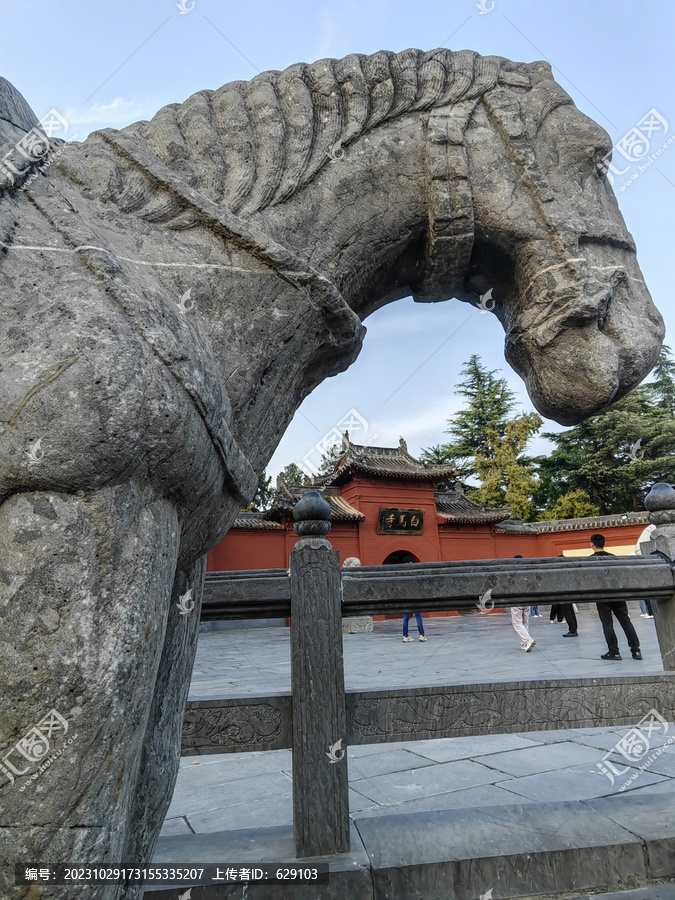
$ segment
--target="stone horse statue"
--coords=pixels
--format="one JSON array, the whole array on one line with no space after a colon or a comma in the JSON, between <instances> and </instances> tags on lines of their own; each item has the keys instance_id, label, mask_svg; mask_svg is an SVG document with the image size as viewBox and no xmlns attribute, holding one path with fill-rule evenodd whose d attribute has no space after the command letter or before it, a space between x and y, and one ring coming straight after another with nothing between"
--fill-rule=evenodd
<instances>
[{"instance_id":1,"label":"stone horse statue","mask_svg":"<svg viewBox=\"0 0 675 900\"><path fill-rule=\"evenodd\" d=\"M227 532L300 403L322 380L347 368L360 351L366 316L385 304L412 294L419 303L457 298L475 305L488 290L506 334L505 353L541 414L568 425L600 411L639 383L656 361L664 330L637 265L635 247L601 167L612 146L607 133L578 110L543 62L528 64L442 49L326 59L200 92L122 130L101 129L79 144L47 141L27 103L8 82L0 80L0 301L2 305L0 420L0 614L4 689L0 709L0 784L4 856L10 860L149 862L176 781L183 714L196 645L205 553ZM105 888L96 897L139 897L139 889ZM28 896L6 880L2 897ZM53 887L42 896L68 897L68 890Z\"/></svg>"}]
</instances>

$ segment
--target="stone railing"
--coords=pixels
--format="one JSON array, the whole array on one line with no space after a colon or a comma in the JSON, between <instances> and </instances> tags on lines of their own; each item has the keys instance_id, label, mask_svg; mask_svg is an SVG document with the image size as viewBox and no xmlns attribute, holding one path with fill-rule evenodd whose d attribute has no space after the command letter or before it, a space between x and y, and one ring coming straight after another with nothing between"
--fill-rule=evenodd
<instances>
[{"instance_id":1,"label":"stone railing","mask_svg":"<svg viewBox=\"0 0 675 900\"><path fill-rule=\"evenodd\" d=\"M189 702L182 735L184 755L293 748L294 841L298 858L345 852L350 848L346 745L550 729L634 724L636 711L656 707L670 721L675 712L675 637L675 580L671 558L675 555L675 488L657 483L645 501L653 525L649 557L600 557L593 559L512 559L339 569L338 554L327 541L330 508L317 492L307 492L294 509L295 529L301 538L290 555L290 570L219 573L207 579L202 619L247 619L291 616L291 694L280 692L258 697ZM473 608L489 588L494 605L504 607L541 602L590 602L648 598L653 602L656 628L665 671L663 675L515 682L345 693L342 648L342 617L417 611L432 612Z\"/></svg>"}]
</instances>

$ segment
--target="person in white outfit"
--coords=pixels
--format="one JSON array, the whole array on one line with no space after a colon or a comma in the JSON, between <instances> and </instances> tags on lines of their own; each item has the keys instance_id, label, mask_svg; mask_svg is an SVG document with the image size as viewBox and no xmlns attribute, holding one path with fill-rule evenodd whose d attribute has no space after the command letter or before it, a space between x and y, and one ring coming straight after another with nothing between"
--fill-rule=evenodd
<instances>
[{"instance_id":1,"label":"person in white outfit","mask_svg":"<svg viewBox=\"0 0 675 900\"><path fill-rule=\"evenodd\" d=\"M656 526L650 523L643 531L639 537L634 550L634 555L638 556L645 555L649 555L648 545L651 538L651 534L655 530ZM641 617L649 618L653 618L653 610L651 600L640 599Z\"/></svg>"},{"instance_id":2,"label":"person in white outfit","mask_svg":"<svg viewBox=\"0 0 675 900\"><path fill-rule=\"evenodd\" d=\"M528 625L530 613L530 606L523 607L511 607L511 618L513 627L520 638L521 642L521 649L530 653L536 642L529 633L528 629Z\"/></svg>"},{"instance_id":3,"label":"person in white outfit","mask_svg":"<svg viewBox=\"0 0 675 900\"><path fill-rule=\"evenodd\" d=\"M511 607L511 618L513 627L520 638L521 642L521 649L526 652L530 652L534 646L536 642L529 633L528 628L530 613L530 605L526 606L517 606ZM513 558L522 558L521 554Z\"/></svg>"}]
</instances>

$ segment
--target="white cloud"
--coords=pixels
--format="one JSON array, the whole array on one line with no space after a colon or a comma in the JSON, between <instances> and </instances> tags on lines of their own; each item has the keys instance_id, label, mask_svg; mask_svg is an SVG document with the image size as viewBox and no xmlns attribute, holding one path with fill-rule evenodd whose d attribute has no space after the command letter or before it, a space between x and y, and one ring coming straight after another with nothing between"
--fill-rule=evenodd
<instances>
[{"instance_id":1,"label":"white cloud","mask_svg":"<svg viewBox=\"0 0 675 900\"><path fill-rule=\"evenodd\" d=\"M448 418L452 417L461 407L461 401L457 398L439 396L430 400L428 404L408 414L404 413L381 420L371 421L368 437L375 433L377 437L374 443L378 446L396 446L400 437L404 438L408 444L409 451L414 455L420 448L448 440L445 434Z\"/></svg>"},{"instance_id":2,"label":"white cloud","mask_svg":"<svg viewBox=\"0 0 675 900\"><path fill-rule=\"evenodd\" d=\"M87 128L80 128L84 133L102 127L123 127L139 120L152 117L159 107L159 103L155 100L138 101L134 98L128 99L117 97L111 103L105 104L94 103L88 109L79 109L75 107L68 108L63 114L70 126L91 126Z\"/></svg>"}]
</instances>

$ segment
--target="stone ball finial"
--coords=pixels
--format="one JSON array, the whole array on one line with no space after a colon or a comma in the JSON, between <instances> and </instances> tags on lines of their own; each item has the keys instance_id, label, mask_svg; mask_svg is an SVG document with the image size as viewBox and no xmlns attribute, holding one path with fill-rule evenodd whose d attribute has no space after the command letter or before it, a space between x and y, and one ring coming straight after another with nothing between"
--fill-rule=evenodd
<instances>
[{"instance_id":1,"label":"stone ball finial","mask_svg":"<svg viewBox=\"0 0 675 900\"><path fill-rule=\"evenodd\" d=\"M361 560L356 557L348 557L343 561L342 567L361 567Z\"/></svg>"},{"instance_id":2,"label":"stone ball finial","mask_svg":"<svg viewBox=\"0 0 675 900\"><path fill-rule=\"evenodd\" d=\"M645 507L649 513L648 517L651 524L658 525L675 523L675 486L667 483L660 482L655 484L645 499Z\"/></svg>"},{"instance_id":3,"label":"stone ball finial","mask_svg":"<svg viewBox=\"0 0 675 900\"><path fill-rule=\"evenodd\" d=\"M293 515L295 522L294 529L297 534L303 537L327 535L331 529L330 516L331 512L330 507L318 491L306 491L293 510Z\"/></svg>"}]
</instances>

